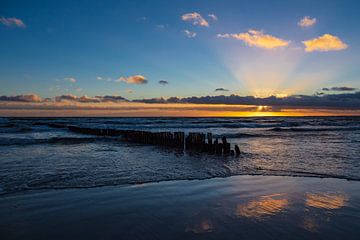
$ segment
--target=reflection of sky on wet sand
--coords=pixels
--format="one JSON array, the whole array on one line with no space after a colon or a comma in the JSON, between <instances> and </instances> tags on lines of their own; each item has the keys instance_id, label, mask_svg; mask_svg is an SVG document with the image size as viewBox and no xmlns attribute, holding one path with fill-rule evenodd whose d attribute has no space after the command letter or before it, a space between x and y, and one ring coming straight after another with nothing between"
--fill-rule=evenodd
<instances>
[{"instance_id":1,"label":"reflection of sky on wet sand","mask_svg":"<svg viewBox=\"0 0 360 240\"><path fill-rule=\"evenodd\" d=\"M245 204L241 204L237 205L236 211L236 215L239 216L250 218L260 218L271 215L274 215L281 212L284 208L288 206L289 202L285 193L281 193L277 194L274 194L262 196L257 199L252 200Z\"/></svg>"},{"instance_id":2,"label":"reflection of sky on wet sand","mask_svg":"<svg viewBox=\"0 0 360 240\"><path fill-rule=\"evenodd\" d=\"M306 216L303 221L302 223L302 227L306 230L312 232L316 232L319 227L319 225L314 218Z\"/></svg>"},{"instance_id":3,"label":"reflection of sky on wet sand","mask_svg":"<svg viewBox=\"0 0 360 240\"><path fill-rule=\"evenodd\" d=\"M342 193L306 193L306 206L311 207L325 209L338 209L344 206L348 200L348 196L346 194Z\"/></svg>"},{"instance_id":4,"label":"reflection of sky on wet sand","mask_svg":"<svg viewBox=\"0 0 360 240\"><path fill-rule=\"evenodd\" d=\"M314 232L318 231L321 226L327 223L331 222L333 216L334 210L340 209L340 208L344 207L349 199L348 195L344 193L333 193L322 192L318 193L305 193L305 206L310 208L305 208L305 213L303 221L301 224L302 228L310 232Z\"/></svg>"},{"instance_id":5,"label":"reflection of sky on wet sand","mask_svg":"<svg viewBox=\"0 0 360 240\"><path fill-rule=\"evenodd\" d=\"M213 228L213 224L211 220L207 219L205 219L199 222L200 223L195 223L191 225L189 225L185 228L185 232L192 232L197 234L201 233L212 232Z\"/></svg>"}]
</instances>

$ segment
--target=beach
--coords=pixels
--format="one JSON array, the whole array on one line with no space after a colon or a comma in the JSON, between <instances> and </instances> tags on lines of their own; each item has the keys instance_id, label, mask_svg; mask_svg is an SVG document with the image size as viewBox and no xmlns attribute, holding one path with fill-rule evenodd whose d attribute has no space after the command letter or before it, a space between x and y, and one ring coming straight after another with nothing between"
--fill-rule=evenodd
<instances>
[{"instance_id":1,"label":"beach","mask_svg":"<svg viewBox=\"0 0 360 240\"><path fill-rule=\"evenodd\" d=\"M70 189L34 190L6 195L0 198L0 225L1 239L172 239L335 239L357 239L360 232L360 182L328 178L269 176L234 176L226 178L216 178L204 180L188 180L118 186Z\"/></svg>"},{"instance_id":2,"label":"beach","mask_svg":"<svg viewBox=\"0 0 360 240\"><path fill-rule=\"evenodd\" d=\"M360 232L360 166L358 161L360 128L358 117L270 118L0 118L0 239L341 239L357 239ZM225 137L232 147L238 145L241 151L240 155L212 153L199 149L180 148L161 143L137 142L119 136L124 133L158 133L167 137L172 132L183 132L186 137L191 133L212 133L215 139ZM86 132L73 132L73 129L97 129L96 134ZM117 136L99 135L97 131L121 133Z\"/></svg>"}]
</instances>

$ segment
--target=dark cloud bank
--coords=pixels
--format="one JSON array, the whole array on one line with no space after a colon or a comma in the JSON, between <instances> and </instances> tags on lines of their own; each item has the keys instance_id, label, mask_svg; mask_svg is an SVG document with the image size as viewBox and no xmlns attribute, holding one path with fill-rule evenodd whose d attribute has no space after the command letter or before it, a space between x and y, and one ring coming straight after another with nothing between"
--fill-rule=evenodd
<instances>
[{"instance_id":1,"label":"dark cloud bank","mask_svg":"<svg viewBox=\"0 0 360 240\"><path fill-rule=\"evenodd\" d=\"M43 99L35 94L11 96L0 96L0 102L30 102L34 103L51 102L63 102L65 101L83 103L103 103L110 102L114 103L125 102L152 103L181 103L204 104L254 105L260 105L284 107L323 107L349 109L360 109L360 92L353 93L332 94L316 95L294 95L282 98L278 98L274 96L263 98L256 98L252 96L245 96L233 95L227 96L223 95L217 96L190 97L184 98L172 97L167 99L163 98L158 98L129 100L120 96L97 96L93 97L69 95L64 95Z\"/></svg>"},{"instance_id":2,"label":"dark cloud bank","mask_svg":"<svg viewBox=\"0 0 360 240\"><path fill-rule=\"evenodd\" d=\"M216 92L221 91L219 92L224 91L230 91L228 89L222 88L216 88L214 91Z\"/></svg>"},{"instance_id":3,"label":"dark cloud bank","mask_svg":"<svg viewBox=\"0 0 360 240\"><path fill-rule=\"evenodd\" d=\"M329 88L322 88L322 91L341 91L345 92L352 91L356 91L357 89L358 88L346 87L333 87Z\"/></svg>"}]
</instances>

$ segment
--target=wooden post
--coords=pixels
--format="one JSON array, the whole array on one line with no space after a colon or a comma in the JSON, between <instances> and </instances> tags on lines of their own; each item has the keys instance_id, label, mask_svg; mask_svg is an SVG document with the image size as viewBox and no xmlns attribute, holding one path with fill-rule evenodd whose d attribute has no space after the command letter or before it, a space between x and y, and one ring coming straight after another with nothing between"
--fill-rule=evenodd
<instances>
[{"instance_id":1,"label":"wooden post","mask_svg":"<svg viewBox=\"0 0 360 240\"><path fill-rule=\"evenodd\" d=\"M236 155L237 156L241 155L240 154L240 150L238 146L239 145L236 145L234 146Z\"/></svg>"}]
</instances>

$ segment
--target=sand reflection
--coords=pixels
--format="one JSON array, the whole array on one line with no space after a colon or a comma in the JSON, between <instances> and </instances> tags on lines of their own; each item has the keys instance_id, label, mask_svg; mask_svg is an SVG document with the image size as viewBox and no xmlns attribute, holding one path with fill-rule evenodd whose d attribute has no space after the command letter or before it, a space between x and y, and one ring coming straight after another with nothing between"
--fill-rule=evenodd
<instances>
[{"instance_id":1,"label":"sand reflection","mask_svg":"<svg viewBox=\"0 0 360 240\"><path fill-rule=\"evenodd\" d=\"M275 194L262 196L255 200L253 200L245 204L241 204L237 206L236 211L236 215L251 218L260 218L271 215L274 215L280 212L286 207L288 206L289 202L287 198L285 193L278 193L280 194Z\"/></svg>"},{"instance_id":2,"label":"sand reflection","mask_svg":"<svg viewBox=\"0 0 360 240\"><path fill-rule=\"evenodd\" d=\"M198 223L186 227L185 232L192 232L197 234L201 233L212 232L213 228L213 222L212 224L211 220L206 219Z\"/></svg>"},{"instance_id":3,"label":"sand reflection","mask_svg":"<svg viewBox=\"0 0 360 240\"><path fill-rule=\"evenodd\" d=\"M302 226L305 230L312 232L314 232L318 230L319 226L319 225L314 218L309 217L305 217L303 221Z\"/></svg>"},{"instance_id":4,"label":"sand reflection","mask_svg":"<svg viewBox=\"0 0 360 240\"><path fill-rule=\"evenodd\" d=\"M344 206L348 200L348 196L346 194L342 193L341 194L337 193L307 193L306 196L306 205L310 207L312 207L324 209L338 209Z\"/></svg>"}]
</instances>

